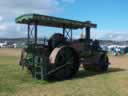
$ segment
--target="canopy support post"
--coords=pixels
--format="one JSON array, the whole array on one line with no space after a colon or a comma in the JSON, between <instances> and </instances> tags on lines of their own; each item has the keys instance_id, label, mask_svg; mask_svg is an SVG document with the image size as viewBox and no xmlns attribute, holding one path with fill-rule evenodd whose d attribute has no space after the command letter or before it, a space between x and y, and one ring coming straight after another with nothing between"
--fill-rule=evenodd
<instances>
[{"instance_id":1,"label":"canopy support post","mask_svg":"<svg viewBox=\"0 0 128 96\"><path fill-rule=\"evenodd\" d=\"M37 31L38 27L37 29L37 24L35 24L35 44L37 44L37 33L38 29Z\"/></svg>"},{"instance_id":2,"label":"canopy support post","mask_svg":"<svg viewBox=\"0 0 128 96\"><path fill-rule=\"evenodd\" d=\"M90 40L90 27L86 27L86 39L89 40Z\"/></svg>"},{"instance_id":3,"label":"canopy support post","mask_svg":"<svg viewBox=\"0 0 128 96\"><path fill-rule=\"evenodd\" d=\"M63 35L65 38L65 27L63 27Z\"/></svg>"}]
</instances>

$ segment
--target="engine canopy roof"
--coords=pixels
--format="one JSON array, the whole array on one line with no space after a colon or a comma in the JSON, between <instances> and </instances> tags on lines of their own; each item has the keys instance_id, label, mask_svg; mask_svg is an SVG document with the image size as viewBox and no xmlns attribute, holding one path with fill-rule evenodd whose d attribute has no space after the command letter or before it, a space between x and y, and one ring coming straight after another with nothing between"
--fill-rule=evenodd
<instances>
[{"instance_id":1,"label":"engine canopy roof","mask_svg":"<svg viewBox=\"0 0 128 96\"><path fill-rule=\"evenodd\" d=\"M92 23L89 21L84 22L80 21L67 19L61 18L50 16L43 15L37 14L27 14L20 16L16 18L16 23L25 24L29 24L31 25L36 24L42 26L54 27L61 28L67 28L76 29L88 27L95 28L97 27L97 25Z\"/></svg>"}]
</instances>

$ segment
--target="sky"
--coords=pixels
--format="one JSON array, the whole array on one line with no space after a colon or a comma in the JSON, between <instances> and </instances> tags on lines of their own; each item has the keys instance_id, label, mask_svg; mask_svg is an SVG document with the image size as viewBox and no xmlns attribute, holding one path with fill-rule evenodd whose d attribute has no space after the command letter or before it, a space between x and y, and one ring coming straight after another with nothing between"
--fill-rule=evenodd
<instances>
[{"instance_id":1,"label":"sky","mask_svg":"<svg viewBox=\"0 0 128 96\"><path fill-rule=\"evenodd\" d=\"M26 28L24 25L20 25L15 23L15 18L23 14L32 13L44 14L47 15L59 17L70 19L78 20L83 21L90 21L97 24L97 28L91 30L91 34L93 39L114 40L119 40L123 41L124 40L128 40L128 0L1 0L0 5L0 38L16 38L25 37L26 35ZM54 31L57 31L56 29L52 28L48 28L40 27L40 31L42 32L39 32L40 36L44 36L46 33L46 36L52 35ZM80 32L74 32L74 36L76 37L80 35ZM61 31L61 29L60 29L57 30L59 31Z\"/></svg>"}]
</instances>

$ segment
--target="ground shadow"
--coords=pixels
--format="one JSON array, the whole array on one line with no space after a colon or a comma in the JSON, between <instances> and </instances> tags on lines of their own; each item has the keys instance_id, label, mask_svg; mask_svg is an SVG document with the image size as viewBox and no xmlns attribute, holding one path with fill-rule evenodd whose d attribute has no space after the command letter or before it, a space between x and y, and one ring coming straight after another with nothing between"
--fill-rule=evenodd
<instances>
[{"instance_id":1,"label":"ground shadow","mask_svg":"<svg viewBox=\"0 0 128 96\"><path fill-rule=\"evenodd\" d=\"M125 69L117 68L109 68L107 72L97 72L87 71L83 69L80 69L77 73L72 79L77 79L84 78L88 77L93 76L104 74L107 74L115 72L125 71ZM54 83L59 81L60 82L64 80L49 79L48 82L50 83ZM68 80L69 80L69 79L68 78Z\"/></svg>"},{"instance_id":2,"label":"ground shadow","mask_svg":"<svg viewBox=\"0 0 128 96\"><path fill-rule=\"evenodd\" d=\"M77 78L75 79L82 78L93 76L102 74L106 74L116 72L125 71L125 69L117 68L109 68L107 72L94 72L90 71L80 70L79 71L73 79L74 79Z\"/></svg>"}]
</instances>

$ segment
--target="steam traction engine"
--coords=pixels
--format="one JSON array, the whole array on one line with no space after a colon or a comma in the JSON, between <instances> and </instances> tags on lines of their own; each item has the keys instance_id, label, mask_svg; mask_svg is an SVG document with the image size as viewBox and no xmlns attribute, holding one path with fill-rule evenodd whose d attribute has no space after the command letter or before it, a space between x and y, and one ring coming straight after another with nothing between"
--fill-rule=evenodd
<instances>
[{"instance_id":1,"label":"steam traction engine","mask_svg":"<svg viewBox=\"0 0 128 96\"><path fill-rule=\"evenodd\" d=\"M103 72L107 71L109 63L109 61L106 52L101 49L99 45L99 41L90 39L90 29L92 28L96 28L96 24L92 24L92 23L88 21L86 22L77 21L54 17L42 15L34 14L26 14L16 18L16 23L25 24L27 24L28 28L27 43L27 48L23 48L20 61L20 65L27 68L32 74L33 77L37 79L43 79L48 80L53 78L58 80L69 79L73 77L77 72L79 68L80 64L82 64L85 70ZM43 26L47 26L51 27L62 28L62 34L60 33L56 33L51 36L48 40L44 39L42 44L38 44L38 35L37 37L38 29L38 25ZM72 31L77 29L84 29L85 31L86 37L75 40L72 37Z\"/></svg>"}]
</instances>

